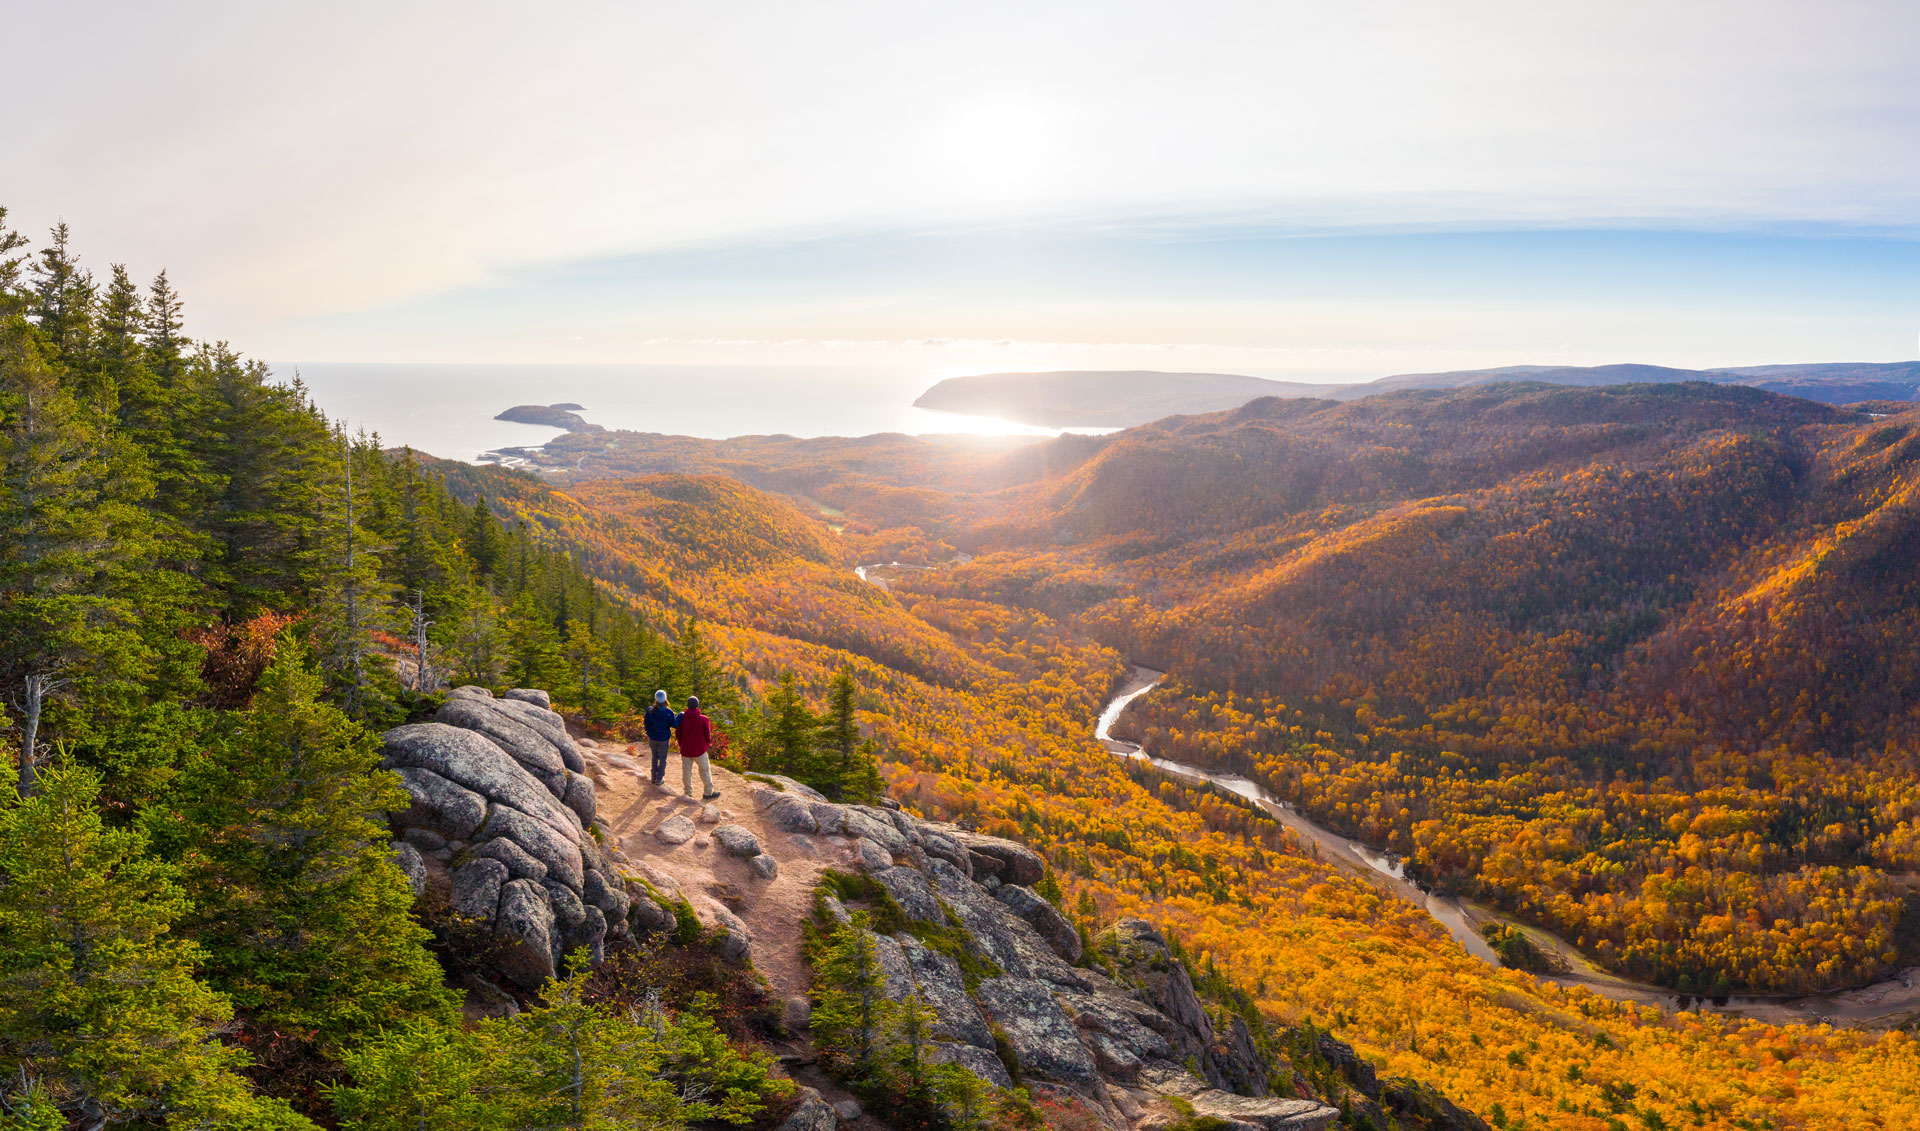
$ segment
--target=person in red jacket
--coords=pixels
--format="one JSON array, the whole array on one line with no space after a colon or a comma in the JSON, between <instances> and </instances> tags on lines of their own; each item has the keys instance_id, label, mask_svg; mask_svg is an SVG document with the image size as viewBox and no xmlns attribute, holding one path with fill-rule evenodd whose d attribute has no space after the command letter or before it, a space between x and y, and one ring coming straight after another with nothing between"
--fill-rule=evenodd
<instances>
[{"instance_id":1,"label":"person in red jacket","mask_svg":"<svg viewBox=\"0 0 1920 1131\"><path fill-rule=\"evenodd\" d=\"M680 715L675 727L682 764L683 788L687 798L693 798L693 768L697 761L705 789L703 800L710 800L721 796L714 787L708 751L712 738L711 720L700 711L698 697L688 697L686 711Z\"/></svg>"}]
</instances>

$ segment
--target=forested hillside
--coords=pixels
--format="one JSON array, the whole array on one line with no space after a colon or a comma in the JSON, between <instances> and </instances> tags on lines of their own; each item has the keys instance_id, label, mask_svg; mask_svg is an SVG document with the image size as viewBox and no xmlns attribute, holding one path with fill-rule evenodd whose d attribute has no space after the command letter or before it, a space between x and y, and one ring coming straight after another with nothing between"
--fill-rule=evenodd
<instances>
[{"instance_id":1,"label":"forested hillside","mask_svg":"<svg viewBox=\"0 0 1920 1131\"><path fill-rule=\"evenodd\" d=\"M584 1113L641 1110L638 1097L572 1105L557 1088L566 1033L587 1026L631 1055L594 1073L645 1082L644 1110L666 1127L722 1110L679 1097L716 1071L731 1073L730 1119L750 1121L756 1079L773 1095L763 1061L732 1052L699 1002L638 1029L577 983L478 1033L486 1064L450 1062L460 997L447 983L464 961L457 921L416 902L390 848L386 811L408 806L395 776L381 769L377 729L432 708L448 681L552 686L582 719L617 722L658 684L678 685L711 659L690 631L665 639L531 528L504 523L482 502L463 504L409 452L381 451L376 437L343 435L299 387L271 382L264 365L184 336L184 303L163 273L143 287L116 265L101 279L81 264L61 227L35 252L0 218L0 665L13 784L0 804L0 1127L24 1131L116 1127L230 1128L583 1126ZM433 1071L464 1072L484 1104L442 1089L435 1122L415 1122ZM373 1094L388 1067L405 1094Z\"/></svg>"},{"instance_id":2,"label":"forested hillside","mask_svg":"<svg viewBox=\"0 0 1920 1131\"><path fill-rule=\"evenodd\" d=\"M974 563L901 576L891 593L854 580L849 566L874 552L874 522L838 483L862 483L876 471L842 465L833 445L811 441L801 468L789 447L759 466L753 444L732 447L740 478L805 473L808 500L758 495L754 515L738 490L657 477L571 476L568 484L529 485L512 505L610 578L641 578L658 569L703 612L716 648L757 679L792 670L803 696L819 701L841 664L851 661L861 684L859 723L881 746L896 794L928 812L1028 842L1046 852L1077 920L1093 927L1133 914L1174 926L1222 973L1244 985L1268 1017L1327 1025L1390 1071L1432 1080L1454 1099L1516 1125L1603 1129L1613 1120L1665 1125L1908 1125L1913 1089L1885 1084L1917 1063L1910 1036L1773 1028L1703 1014L1666 1015L1488 968L1462 951L1419 911L1306 854L1273 820L1223 794L1193 788L1113 757L1089 738L1096 708L1126 672L1120 652L1087 641L1086 628L1150 659L1101 616L1155 615L1147 601L1099 606L1076 625L1075 599L1091 605L1133 583L1143 592L1205 592L1175 572L1178 550L1131 582L1127 535L1074 547L1044 517L1094 475L1084 452L1119 451L1122 439L1087 443L1076 461L1029 451L990 458L1020 467L962 465L949 482L895 450L932 499L984 478L1015 485L926 518L936 524L978 507L965 544L986 553ZM746 531L786 530L818 503L845 512L812 519L847 548L838 565L821 562L815 537L792 536L782 557L743 547L741 566L686 571L662 542L687 515L678 499L694 489L716 495L714 515L736 515ZM663 441L631 456L646 461L665 449L714 451L706 442ZM898 527L887 534L937 556L939 540ZM934 651L901 659L908 642L923 642ZM1551 452L1553 435L1540 435L1532 448ZM995 551L994 539L1029 547Z\"/></svg>"},{"instance_id":3,"label":"forested hillside","mask_svg":"<svg viewBox=\"0 0 1920 1131\"><path fill-rule=\"evenodd\" d=\"M924 584L1054 611L1177 679L1141 705L1137 732L1168 755L1252 773L1336 827L1407 855L1422 878L1490 898L1564 934L1605 965L1685 989L1816 989L1862 983L1915 960L1914 846L1920 807L1920 622L1916 622L1915 417L1878 417L1737 388L1676 384L1579 390L1509 387L1383 397L1347 405L1265 401L1222 416L1176 420L1126 433L1024 508L1026 527L998 539L1015 545Z\"/></svg>"}]
</instances>

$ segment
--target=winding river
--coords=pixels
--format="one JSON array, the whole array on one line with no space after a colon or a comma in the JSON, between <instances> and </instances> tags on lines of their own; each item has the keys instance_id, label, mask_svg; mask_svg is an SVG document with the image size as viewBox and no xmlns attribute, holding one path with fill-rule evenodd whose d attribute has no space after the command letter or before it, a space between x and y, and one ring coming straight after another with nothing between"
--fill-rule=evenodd
<instances>
[{"instance_id":1,"label":"winding river","mask_svg":"<svg viewBox=\"0 0 1920 1131\"><path fill-rule=\"evenodd\" d=\"M1679 995L1662 987L1618 977L1596 967L1567 942L1532 925L1520 923L1472 901L1435 894L1407 880L1401 862L1316 824L1256 782L1239 775L1212 771L1152 754L1136 744L1113 738L1110 731L1129 704L1158 685L1164 673L1136 666L1132 679L1108 702L1097 720L1094 737L1116 755L1146 760L1163 771L1189 779L1213 783L1255 803L1290 831L1318 858L1340 865L1412 904L1425 909L1470 955L1495 966L1499 960L1477 931L1482 924L1497 920L1522 929L1537 946L1560 956L1571 972L1537 976L1563 986L1582 986L1611 999L1655 1005L1668 1010L1706 1009L1778 1024L1829 1024L1845 1027L1880 1027L1920 1016L1920 967L1910 968L1891 978L1860 989L1797 997L1743 996L1706 999Z\"/></svg>"},{"instance_id":2,"label":"winding river","mask_svg":"<svg viewBox=\"0 0 1920 1131\"><path fill-rule=\"evenodd\" d=\"M1165 673L1136 665L1132 678L1117 691L1098 716L1093 737L1115 755L1143 760L1165 772L1193 781L1211 783L1251 801L1295 835L1303 848L1427 912L1472 956L1494 966L1499 960L1478 932L1480 926L1496 920L1521 929L1536 946L1559 956L1570 972L1535 976L1563 986L1583 986L1603 997L1672 1009L1706 1009L1775 1024L1829 1024L1839 1027L1883 1028L1920 1019L1920 966L1866 987L1827 994L1795 996L1740 996L1708 999L1679 995L1665 988L1619 977L1595 966L1567 942L1532 925L1521 923L1477 902L1429 892L1406 878L1403 863L1319 825L1257 783L1240 775L1210 770L1154 755L1137 744L1114 738L1110 732L1129 704L1158 686ZM854 570L861 580L886 588L886 581L871 574L880 568L914 569L897 563L870 563Z\"/></svg>"}]
</instances>

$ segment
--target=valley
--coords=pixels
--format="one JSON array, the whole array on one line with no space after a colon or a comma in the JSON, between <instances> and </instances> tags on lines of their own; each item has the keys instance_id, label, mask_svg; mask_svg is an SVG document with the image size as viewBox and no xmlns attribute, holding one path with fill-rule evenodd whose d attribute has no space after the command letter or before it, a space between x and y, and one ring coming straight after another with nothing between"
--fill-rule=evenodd
<instances>
[{"instance_id":1,"label":"valley","mask_svg":"<svg viewBox=\"0 0 1920 1131\"><path fill-rule=\"evenodd\" d=\"M1094 737L1117 755L1145 760L1167 773L1215 785L1253 801L1295 835L1316 859L1329 861L1384 888L1403 901L1428 913L1467 954L1496 967L1502 963L1479 932L1482 925L1496 923L1524 931L1536 946L1557 956L1568 972L1536 975L1561 986L1581 986L1608 998L1674 1010L1707 1010L1779 1024L1829 1024L1842 1027L1886 1028L1910 1024L1920 1016L1920 966L1908 968L1874 984L1822 994L1794 996L1737 996L1709 999L1680 995L1662 987L1625 979L1602 970L1563 939L1477 903L1424 889L1407 879L1403 863L1319 825L1257 783L1235 774L1208 771L1196 766L1153 755L1139 745L1112 737L1112 729L1132 701L1156 688L1165 674L1136 666L1132 677L1102 709Z\"/></svg>"}]
</instances>

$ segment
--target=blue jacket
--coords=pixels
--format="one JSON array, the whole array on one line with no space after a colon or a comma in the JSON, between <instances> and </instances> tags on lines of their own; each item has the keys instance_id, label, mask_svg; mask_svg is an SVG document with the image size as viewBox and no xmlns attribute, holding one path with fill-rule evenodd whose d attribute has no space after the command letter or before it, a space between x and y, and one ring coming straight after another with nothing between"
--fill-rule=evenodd
<instances>
[{"instance_id":1,"label":"blue jacket","mask_svg":"<svg viewBox=\"0 0 1920 1131\"><path fill-rule=\"evenodd\" d=\"M657 704L650 707L644 715L644 728L648 739L656 741L666 741L671 739L678 721L678 716L671 708L663 704Z\"/></svg>"}]
</instances>

